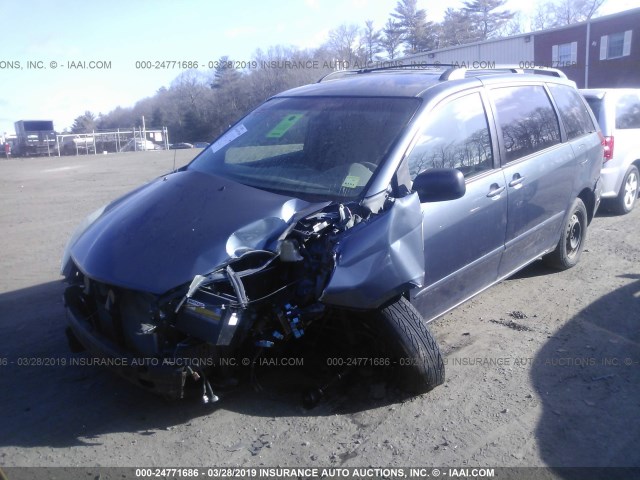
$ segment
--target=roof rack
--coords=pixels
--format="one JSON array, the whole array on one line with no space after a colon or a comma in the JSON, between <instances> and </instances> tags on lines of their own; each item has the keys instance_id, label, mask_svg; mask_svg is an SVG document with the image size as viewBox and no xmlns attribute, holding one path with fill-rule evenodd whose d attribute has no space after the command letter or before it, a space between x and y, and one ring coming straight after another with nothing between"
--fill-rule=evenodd
<instances>
[{"instance_id":1,"label":"roof rack","mask_svg":"<svg viewBox=\"0 0 640 480\"><path fill-rule=\"evenodd\" d=\"M318 83L351 75L365 74L374 72L392 70L438 70L447 69L439 75L442 81L463 79L467 77L467 72L472 72L472 76L488 75L499 73L531 74L546 75L561 78L567 78L566 74L557 68L539 67L523 68L518 65L497 65L492 68L473 68L461 67L455 64L431 63L415 63L413 64L404 64L360 69L344 70L340 70L329 73L318 80Z\"/></svg>"},{"instance_id":2,"label":"roof rack","mask_svg":"<svg viewBox=\"0 0 640 480\"><path fill-rule=\"evenodd\" d=\"M441 75L440 79L444 81L447 80L454 80L466 78L468 72L473 72L474 75L487 75L499 73L534 74L545 75L561 78L568 78L563 71L553 68L541 67L523 68L516 65L506 65L497 65L490 69L484 68L477 68L477 69L462 67L453 67L448 69Z\"/></svg>"},{"instance_id":3,"label":"roof rack","mask_svg":"<svg viewBox=\"0 0 640 480\"><path fill-rule=\"evenodd\" d=\"M441 70L447 67L455 68L455 64L429 63L413 63L411 64L404 64L392 65L377 67L372 67L360 69L340 70L332 72L320 78L317 83L318 83L328 80L340 78L344 76L352 75L365 74L379 71L394 70ZM337 78L328 78L334 76Z\"/></svg>"}]
</instances>

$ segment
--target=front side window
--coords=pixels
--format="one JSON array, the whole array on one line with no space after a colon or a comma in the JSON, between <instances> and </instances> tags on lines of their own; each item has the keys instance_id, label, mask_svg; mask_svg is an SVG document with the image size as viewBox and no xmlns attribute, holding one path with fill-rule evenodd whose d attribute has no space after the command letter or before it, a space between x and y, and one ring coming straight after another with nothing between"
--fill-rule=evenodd
<instances>
[{"instance_id":1,"label":"front side window","mask_svg":"<svg viewBox=\"0 0 640 480\"><path fill-rule=\"evenodd\" d=\"M616 128L621 129L636 129L640 128L640 94L626 94L619 98L616 104Z\"/></svg>"},{"instance_id":2,"label":"front side window","mask_svg":"<svg viewBox=\"0 0 640 480\"><path fill-rule=\"evenodd\" d=\"M545 90L542 86L527 85L497 88L491 91L495 103L498 120L501 127L506 156L506 162L512 161L560 143L560 131L557 117Z\"/></svg>"},{"instance_id":3,"label":"front side window","mask_svg":"<svg viewBox=\"0 0 640 480\"><path fill-rule=\"evenodd\" d=\"M547 84L556 103L569 140L596 131L595 127L588 112L587 107L577 91L571 87L565 85L553 84Z\"/></svg>"},{"instance_id":4,"label":"front side window","mask_svg":"<svg viewBox=\"0 0 640 480\"><path fill-rule=\"evenodd\" d=\"M436 108L429 117L426 124L421 131L419 139L407 158L409 170L412 180L421 172L430 168L458 168L466 178L493 168L493 158L491 140L484 107L479 92L456 99Z\"/></svg>"},{"instance_id":5,"label":"front side window","mask_svg":"<svg viewBox=\"0 0 640 480\"><path fill-rule=\"evenodd\" d=\"M253 187L312 200L331 200L356 198L362 193L377 168L383 161L420 104L418 98L344 97L291 97L272 99L253 111L219 138L186 168L225 177Z\"/></svg>"}]
</instances>

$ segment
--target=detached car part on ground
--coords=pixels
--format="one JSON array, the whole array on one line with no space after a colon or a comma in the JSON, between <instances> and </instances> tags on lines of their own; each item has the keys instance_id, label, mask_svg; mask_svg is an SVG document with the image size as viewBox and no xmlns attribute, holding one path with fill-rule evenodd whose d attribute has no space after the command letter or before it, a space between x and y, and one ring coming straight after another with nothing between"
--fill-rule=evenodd
<instances>
[{"instance_id":1,"label":"detached car part on ground","mask_svg":"<svg viewBox=\"0 0 640 480\"><path fill-rule=\"evenodd\" d=\"M71 238L63 258L63 273L69 285L65 293L71 346L86 349L98 357L127 359L118 372L140 385L169 397L181 398L190 384L202 389L204 401L216 401L218 389L237 383L242 374L239 357L255 359L309 336L326 334L351 357L364 344L348 340L358 338L392 358L402 386L413 393L426 392L445 380L441 354L425 323L543 255L557 267L568 268L578 262L589 223L599 203L598 177L602 146L591 115L571 83L560 78L511 74L466 78L457 69L415 71L366 71L285 92L267 101L236 124L184 168L161 177L92 214ZM505 116L488 121L493 110Z\"/></svg>"}]
</instances>

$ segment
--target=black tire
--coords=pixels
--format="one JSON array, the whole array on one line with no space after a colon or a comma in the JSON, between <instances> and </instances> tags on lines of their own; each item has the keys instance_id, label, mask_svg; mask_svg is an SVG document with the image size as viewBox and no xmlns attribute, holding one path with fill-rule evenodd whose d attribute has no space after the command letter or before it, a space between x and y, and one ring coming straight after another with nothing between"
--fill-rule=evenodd
<instances>
[{"instance_id":1,"label":"black tire","mask_svg":"<svg viewBox=\"0 0 640 480\"><path fill-rule=\"evenodd\" d=\"M401 298L400 300L378 311L379 328L382 334L386 336L386 343L395 363L399 385L404 390L413 394L426 393L444 382L445 376L444 363L438 346L422 317L407 299Z\"/></svg>"},{"instance_id":2,"label":"black tire","mask_svg":"<svg viewBox=\"0 0 640 480\"><path fill-rule=\"evenodd\" d=\"M85 351L86 349L78 339L74 332L72 331L71 327L66 327L65 332L67 339L69 348L72 353L79 353Z\"/></svg>"},{"instance_id":3,"label":"black tire","mask_svg":"<svg viewBox=\"0 0 640 480\"><path fill-rule=\"evenodd\" d=\"M613 206L615 213L622 214L628 214L634 207L638 196L639 174L638 169L635 165L631 165L627 171L624 178L618 195Z\"/></svg>"},{"instance_id":4,"label":"black tire","mask_svg":"<svg viewBox=\"0 0 640 480\"><path fill-rule=\"evenodd\" d=\"M566 270L576 265L579 260L585 244L587 231L588 219L586 208L584 204L580 198L576 198L564 222L560 239L555 250L544 257L545 263L554 268L561 270Z\"/></svg>"}]
</instances>

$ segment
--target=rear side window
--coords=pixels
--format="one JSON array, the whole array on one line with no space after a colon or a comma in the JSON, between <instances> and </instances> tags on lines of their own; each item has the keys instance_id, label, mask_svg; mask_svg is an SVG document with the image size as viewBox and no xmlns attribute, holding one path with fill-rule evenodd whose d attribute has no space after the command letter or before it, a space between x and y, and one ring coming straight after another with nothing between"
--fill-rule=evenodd
<instances>
[{"instance_id":1,"label":"rear side window","mask_svg":"<svg viewBox=\"0 0 640 480\"><path fill-rule=\"evenodd\" d=\"M594 115L596 119L600 122L602 121L601 116L601 109L603 101L602 99L594 97L585 97L586 100Z\"/></svg>"},{"instance_id":2,"label":"rear side window","mask_svg":"<svg viewBox=\"0 0 640 480\"><path fill-rule=\"evenodd\" d=\"M560 143L560 131L557 117L545 90L542 86L527 86L504 87L493 89L492 91L506 152L506 161L509 162Z\"/></svg>"},{"instance_id":3,"label":"rear side window","mask_svg":"<svg viewBox=\"0 0 640 480\"><path fill-rule=\"evenodd\" d=\"M595 131L595 127L589 114L585 103L578 92L569 86L556 84L547 84L556 103L569 140L570 140Z\"/></svg>"},{"instance_id":4,"label":"rear side window","mask_svg":"<svg viewBox=\"0 0 640 480\"><path fill-rule=\"evenodd\" d=\"M640 128L640 95L636 94L627 94L620 97L616 105L616 129L635 129Z\"/></svg>"},{"instance_id":5,"label":"rear side window","mask_svg":"<svg viewBox=\"0 0 640 480\"><path fill-rule=\"evenodd\" d=\"M493 158L491 142L487 120L483 104L479 93L473 93L453 100L436 108L429 117L420 134L420 138L408 157L409 170L412 180L422 171L432 168L458 168L466 178L493 168Z\"/></svg>"}]
</instances>

